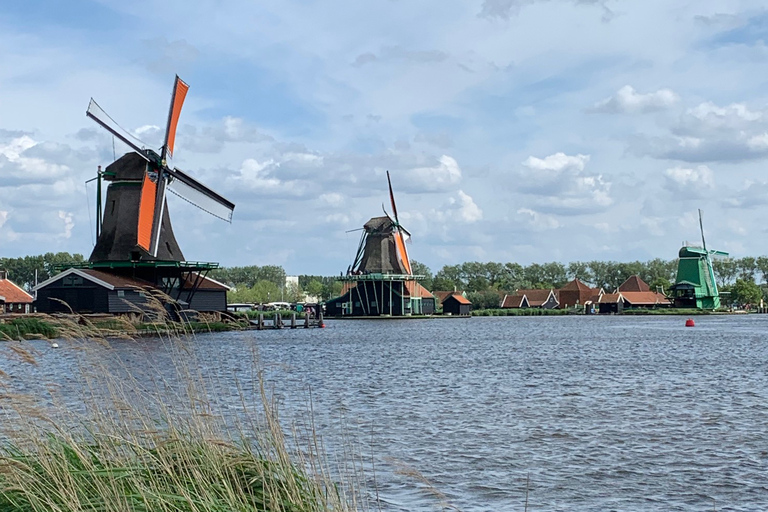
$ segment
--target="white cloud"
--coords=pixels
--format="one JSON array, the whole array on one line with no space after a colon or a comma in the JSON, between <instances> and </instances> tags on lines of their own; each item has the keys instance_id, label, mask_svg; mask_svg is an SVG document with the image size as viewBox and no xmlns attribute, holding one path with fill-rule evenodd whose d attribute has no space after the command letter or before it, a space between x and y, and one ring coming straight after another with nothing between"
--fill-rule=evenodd
<instances>
[{"instance_id":1,"label":"white cloud","mask_svg":"<svg viewBox=\"0 0 768 512\"><path fill-rule=\"evenodd\" d=\"M546 215L528 208L521 208L517 210L516 221L524 224L536 231L543 231L555 229L561 226L560 222L552 215Z\"/></svg>"},{"instance_id":2,"label":"white cloud","mask_svg":"<svg viewBox=\"0 0 768 512\"><path fill-rule=\"evenodd\" d=\"M7 222L8 218L8 211L0 210L0 228Z\"/></svg>"},{"instance_id":3,"label":"white cloud","mask_svg":"<svg viewBox=\"0 0 768 512\"><path fill-rule=\"evenodd\" d=\"M559 152L541 159L531 156L523 162L523 165L533 170L548 171L553 171L557 173L567 170L583 171L587 163L590 159L590 155L579 154L574 156L570 156Z\"/></svg>"},{"instance_id":4,"label":"white cloud","mask_svg":"<svg viewBox=\"0 0 768 512\"><path fill-rule=\"evenodd\" d=\"M406 173L406 177L410 183L422 191L434 191L445 190L460 182L462 177L462 172L456 160L450 156L442 155L439 160L439 164L428 167L418 167L411 170Z\"/></svg>"},{"instance_id":5,"label":"white cloud","mask_svg":"<svg viewBox=\"0 0 768 512\"><path fill-rule=\"evenodd\" d=\"M483 212L475 203L472 197L460 190L458 192L458 215L461 220L466 223L473 223L483 219Z\"/></svg>"},{"instance_id":6,"label":"white cloud","mask_svg":"<svg viewBox=\"0 0 768 512\"><path fill-rule=\"evenodd\" d=\"M459 190L456 197L450 196L442 207L443 208L431 210L429 218L441 224L440 228L444 230L451 230L450 223L455 222L466 224L475 223L483 219L483 212L470 195L466 194L463 190ZM414 216L418 219L418 215Z\"/></svg>"},{"instance_id":7,"label":"white cloud","mask_svg":"<svg viewBox=\"0 0 768 512\"><path fill-rule=\"evenodd\" d=\"M705 165L701 165L695 168L685 168L679 166L665 170L666 183L669 189L682 197L699 197L703 194L714 189L715 184L713 171Z\"/></svg>"},{"instance_id":8,"label":"white cloud","mask_svg":"<svg viewBox=\"0 0 768 512\"><path fill-rule=\"evenodd\" d=\"M318 199L325 204L334 207L338 207L344 205L344 197L338 193L333 192L331 193L321 194Z\"/></svg>"},{"instance_id":9,"label":"white cloud","mask_svg":"<svg viewBox=\"0 0 768 512\"><path fill-rule=\"evenodd\" d=\"M572 156L559 152L541 159L531 156L522 163L530 170L540 171L533 173L527 171L519 173L515 188L527 194L536 196L536 210L558 214L570 214L589 213L604 210L614 202L610 195L611 183L600 174L585 173L586 166L590 159L589 155L579 154Z\"/></svg>"},{"instance_id":10,"label":"white cloud","mask_svg":"<svg viewBox=\"0 0 768 512\"><path fill-rule=\"evenodd\" d=\"M72 231L75 225L73 218L73 212L58 211L58 216L64 223L64 232L59 235L63 238L68 239L72 236Z\"/></svg>"},{"instance_id":11,"label":"white cloud","mask_svg":"<svg viewBox=\"0 0 768 512\"><path fill-rule=\"evenodd\" d=\"M669 89L661 89L655 92L643 94L637 92L631 85L627 85L618 90L616 94L601 101L595 104L590 111L594 112L609 113L645 113L669 109L675 105L679 100L679 96L673 91Z\"/></svg>"},{"instance_id":12,"label":"white cloud","mask_svg":"<svg viewBox=\"0 0 768 512\"><path fill-rule=\"evenodd\" d=\"M736 123L743 121L751 122L759 120L763 118L763 113L750 110L744 103L735 103L722 108L711 102L706 102L688 110L688 114L697 120L705 122L710 126L731 126Z\"/></svg>"}]
</instances>

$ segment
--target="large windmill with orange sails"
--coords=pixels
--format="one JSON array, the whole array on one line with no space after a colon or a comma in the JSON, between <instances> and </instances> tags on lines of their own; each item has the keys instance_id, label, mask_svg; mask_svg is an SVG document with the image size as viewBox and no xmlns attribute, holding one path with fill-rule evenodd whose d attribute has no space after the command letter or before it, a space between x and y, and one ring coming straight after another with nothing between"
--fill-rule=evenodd
<instances>
[{"instance_id":1,"label":"large windmill with orange sails","mask_svg":"<svg viewBox=\"0 0 768 512\"><path fill-rule=\"evenodd\" d=\"M356 317L426 315L434 313L434 296L418 282L425 277L413 273L407 246L411 234L400 223L389 171L387 175L392 217L383 206L385 216L371 218L360 230L362 232L353 263L348 267L347 273L340 278L344 283L341 297L329 301L326 305L328 314L336 316L358 316Z\"/></svg>"},{"instance_id":2,"label":"large windmill with orange sails","mask_svg":"<svg viewBox=\"0 0 768 512\"><path fill-rule=\"evenodd\" d=\"M156 151L116 123L92 98L85 114L132 149L97 174L96 243L87 263L67 268L80 271L79 277L114 287L104 274L149 285L174 299L184 307L189 305L201 285L212 281L205 276L209 271L218 267L218 263L187 262L184 258L172 229L166 196L168 191L212 215L230 223L235 205L182 170L170 166L168 162L173 155L179 118L189 86L176 75L169 109L163 145ZM65 301L75 310L97 310L98 302L84 289L75 294L68 294ZM105 202L101 198L102 180L108 183ZM222 297L220 292L217 296L217 309L221 310ZM226 309L226 296L224 292L222 308ZM39 307L48 308L47 302ZM59 286L55 283L47 288Z\"/></svg>"}]
</instances>

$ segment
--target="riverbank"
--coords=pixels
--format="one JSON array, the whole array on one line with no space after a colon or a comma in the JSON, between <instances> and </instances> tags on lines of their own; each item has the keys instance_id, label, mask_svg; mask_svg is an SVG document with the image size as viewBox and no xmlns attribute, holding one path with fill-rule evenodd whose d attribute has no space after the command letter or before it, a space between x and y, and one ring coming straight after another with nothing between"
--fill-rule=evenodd
<instances>
[{"instance_id":1,"label":"riverbank","mask_svg":"<svg viewBox=\"0 0 768 512\"><path fill-rule=\"evenodd\" d=\"M0 319L0 340L50 339L74 337L101 338L128 336L137 336L175 335L208 332L218 332L250 329L247 319L225 321L201 318L196 321L182 322L173 322L169 320L163 320L156 322L147 322L133 321L127 318L101 315L81 315L71 314L51 315L35 313L31 314L6 315Z\"/></svg>"}]
</instances>

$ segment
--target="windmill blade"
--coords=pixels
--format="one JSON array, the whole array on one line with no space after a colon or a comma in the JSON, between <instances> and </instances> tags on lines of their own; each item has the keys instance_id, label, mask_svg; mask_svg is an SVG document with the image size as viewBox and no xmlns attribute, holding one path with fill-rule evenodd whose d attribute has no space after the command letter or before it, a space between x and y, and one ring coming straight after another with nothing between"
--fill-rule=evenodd
<instances>
[{"instance_id":1,"label":"windmill blade","mask_svg":"<svg viewBox=\"0 0 768 512\"><path fill-rule=\"evenodd\" d=\"M412 275L412 271L411 269L410 262L405 243L405 239L403 237L403 233L398 231L394 234L396 247L397 247L398 253L404 269L408 275Z\"/></svg>"},{"instance_id":2,"label":"windmill blade","mask_svg":"<svg viewBox=\"0 0 768 512\"><path fill-rule=\"evenodd\" d=\"M91 98L86 114L89 117L130 147L142 157L149 162L150 158L146 154L144 148L147 145L132 135L120 126Z\"/></svg>"},{"instance_id":3,"label":"windmill blade","mask_svg":"<svg viewBox=\"0 0 768 512\"><path fill-rule=\"evenodd\" d=\"M149 178L149 173L145 172L142 184L139 207L137 244L149 253L154 239L153 234L153 229L155 224L156 202L156 193L157 185Z\"/></svg>"},{"instance_id":4,"label":"windmill blade","mask_svg":"<svg viewBox=\"0 0 768 512\"><path fill-rule=\"evenodd\" d=\"M214 216L231 223L233 211L236 205L177 168L165 170L171 179L168 185L168 190L190 203L207 212Z\"/></svg>"},{"instance_id":5,"label":"windmill blade","mask_svg":"<svg viewBox=\"0 0 768 512\"><path fill-rule=\"evenodd\" d=\"M702 210L698 209L700 227L702 240L702 244L705 251L706 253L707 251L706 244L704 234L703 223L702 214Z\"/></svg>"},{"instance_id":6,"label":"windmill blade","mask_svg":"<svg viewBox=\"0 0 768 512\"><path fill-rule=\"evenodd\" d=\"M149 251L153 257L157 257L163 217L166 204L166 195L167 179L164 179L162 169L158 173L156 188L154 216L152 226L152 240Z\"/></svg>"},{"instance_id":7,"label":"windmill blade","mask_svg":"<svg viewBox=\"0 0 768 512\"><path fill-rule=\"evenodd\" d=\"M167 156L172 157L173 155L175 140L177 126L180 114L189 86L176 75L169 112L165 138L161 154L161 160L165 162Z\"/></svg>"},{"instance_id":8,"label":"windmill blade","mask_svg":"<svg viewBox=\"0 0 768 512\"><path fill-rule=\"evenodd\" d=\"M399 223L399 220L393 192L389 171L386 171L388 181L390 198L393 211L396 223L400 224Z\"/></svg>"}]
</instances>

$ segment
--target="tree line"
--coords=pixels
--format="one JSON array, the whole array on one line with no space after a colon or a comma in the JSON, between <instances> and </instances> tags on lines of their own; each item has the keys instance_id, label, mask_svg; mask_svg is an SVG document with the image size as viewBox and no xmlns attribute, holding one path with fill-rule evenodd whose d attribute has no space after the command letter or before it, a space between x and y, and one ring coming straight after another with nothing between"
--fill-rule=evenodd
<instances>
[{"instance_id":1,"label":"tree line","mask_svg":"<svg viewBox=\"0 0 768 512\"><path fill-rule=\"evenodd\" d=\"M524 265L513 262L468 262L444 266L435 273L426 265L414 260L412 266L414 273L425 277L422 283L429 291L458 290L466 292L476 308L498 306L499 295L521 289L533 289L560 288L576 277L589 286L611 292L632 275L637 275L653 288L666 290L676 281L677 259L667 260L657 258L647 261L621 262L597 260L564 264L559 262L539 263ZM223 267L211 271L208 276L231 287L228 297L231 302L257 303L301 300L305 293L326 300L339 296L342 286L335 276L299 275L298 285L286 285L286 272L280 265L253 266ZM717 258L712 263L718 286L722 291L732 293L733 298L754 303L762 292L757 283L768 283L768 256L735 258ZM55 275L57 266L84 262L83 255L60 252L14 258L0 258L0 270L8 270L9 278L29 291L35 285L35 272L39 283Z\"/></svg>"}]
</instances>

